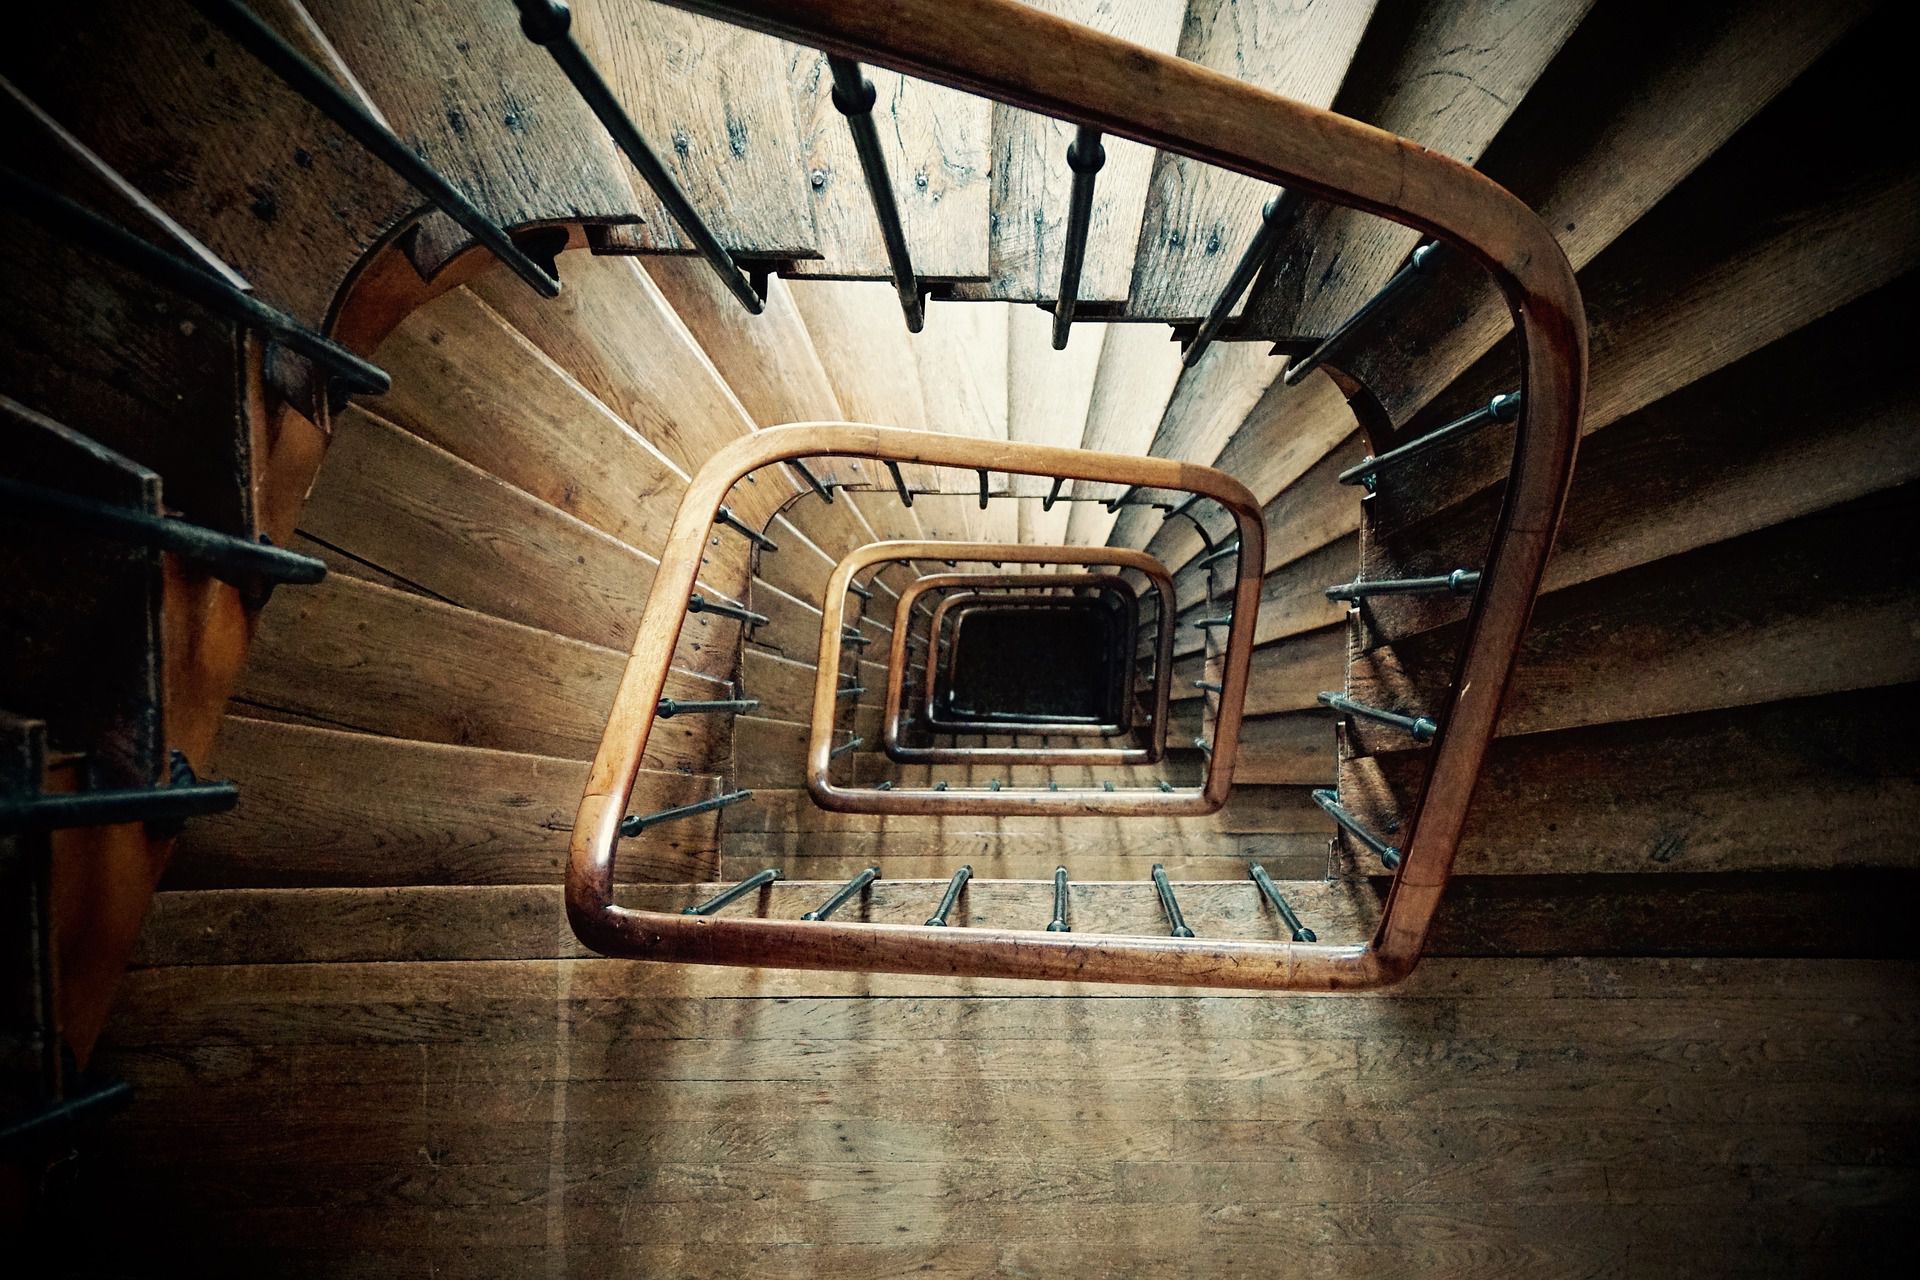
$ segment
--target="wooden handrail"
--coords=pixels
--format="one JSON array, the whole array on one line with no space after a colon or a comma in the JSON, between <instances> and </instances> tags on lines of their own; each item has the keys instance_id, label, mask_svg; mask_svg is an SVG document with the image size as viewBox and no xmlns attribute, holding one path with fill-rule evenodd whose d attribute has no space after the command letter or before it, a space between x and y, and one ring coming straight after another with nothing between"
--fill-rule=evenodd
<instances>
[{"instance_id":1,"label":"wooden handrail","mask_svg":"<svg viewBox=\"0 0 1920 1280\"><path fill-rule=\"evenodd\" d=\"M574 827L567 891L570 920L583 943L604 954L686 962L1269 989L1355 989L1395 982L1413 969L1431 929L1564 505L1576 452L1586 381L1586 326L1573 270L1549 229L1521 201L1472 168L1391 134L1005 0L671 0L684 8L1138 142L1400 223L1455 246L1488 270L1510 304L1521 348L1523 405L1501 506L1434 745L1430 773L1408 824L1403 859L1372 941L1365 945L1096 937L1075 934L879 925L840 926L676 916L618 908L612 897L613 844L698 558L698 542L725 489L703 469L683 506ZM1157 462L994 443L995 467L1042 452L1058 460L1051 469L1017 471L1135 484L1138 476L1116 477L1120 464ZM1258 509L1238 482L1244 505L1233 507L1253 579L1236 587L1235 628L1254 615L1264 557ZM807 452L825 428L807 428L797 440L776 428L725 450L730 468ZM1230 646L1222 702L1236 735L1251 649ZM879 428L837 428L837 444L863 435L880 444ZM1190 476L1202 469L1162 464Z\"/></svg>"},{"instance_id":2,"label":"wooden handrail","mask_svg":"<svg viewBox=\"0 0 1920 1280\"><path fill-rule=\"evenodd\" d=\"M889 790L838 787L831 781L829 748L833 722L833 691L840 679L840 652L828 652L828 638L837 635L845 613L846 583L872 565L890 560L937 559L1107 566L1141 573L1154 584L1162 599L1156 644L1162 671L1170 672L1175 616L1165 603L1173 598L1172 578L1156 558L1133 548L1031 545L1006 543L884 542L858 548L841 560L829 580L823 610L821 657L817 675L805 781L816 804L835 811L897 814L1194 816L1217 811L1230 793L1246 674L1251 662L1252 630L1238 621L1229 635L1225 661L1229 675L1238 668L1242 693L1222 697L1222 712L1216 723L1215 752L1199 789L1106 791L1100 788L1004 789L987 793L896 786ZM912 748L898 742L899 705L888 706L884 723L896 736L887 754L916 763L938 762L928 753L940 751L945 762L977 764L1142 764L1155 762L1163 752L1172 680L1158 680L1151 741L1147 748ZM1210 468L1193 468L1193 488L1206 483L1223 506L1245 522L1251 519L1231 490L1238 483ZM1256 609L1261 582L1249 559L1237 585L1237 599ZM907 630L895 628L889 667L904 663ZM1035 446L1010 446L1001 442L970 441L1002 458ZM1153 460L1062 450L1077 457L1134 465ZM1003 464L995 469L1023 471L1022 466ZM1255 521L1253 537L1262 537Z\"/></svg>"},{"instance_id":3,"label":"wooden handrail","mask_svg":"<svg viewBox=\"0 0 1920 1280\"><path fill-rule=\"evenodd\" d=\"M979 748L907 748L900 742L907 715L902 694L907 640L913 608L925 594L961 585L1038 586L1118 584L1134 595L1126 577L1116 573L1082 574L947 574L927 576L909 585L896 607L894 639L889 658L889 688L883 716L883 740L890 758L912 763L1015 763L1038 764L1077 763L1123 763L1115 758L1093 758L1082 748L1052 750L996 748L993 755L982 755ZM1091 562L1140 568L1162 599L1161 619L1172 617L1166 607L1174 592L1170 574L1154 557L1140 552L1140 561L1127 556ZM1173 628L1159 623L1156 649L1161 671L1168 675L1160 684L1170 700ZM949 602L945 599L932 618L926 663L927 689L933 688L939 631ZM1146 748L1152 754L1126 763L1153 763L1164 750L1164 727L1151 732ZM1073 730L1032 724L1025 728L995 726L995 732L1056 733ZM979 725L953 725L929 716L932 727L949 732L981 732ZM1165 726L1165 700L1157 699L1154 725ZM907 752L940 751L943 755L895 755L896 750ZM1078 548L1104 553L1112 548ZM1063 757L1047 760L1035 752ZM1028 753L1009 756L1014 750Z\"/></svg>"},{"instance_id":4,"label":"wooden handrail","mask_svg":"<svg viewBox=\"0 0 1920 1280\"><path fill-rule=\"evenodd\" d=\"M945 659L947 688L953 687L961 630L965 619L980 610L1013 609L1079 609L1088 613L1100 610L1099 597L994 595L977 588L944 595L929 624L930 643L926 659L925 689L930 697L921 722L934 732L985 734L1040 734L1112 737L1132 730L1131 684L1126 683L1134 662L1116 663L1114 686L1109 694L1110 706L1106 715L1053 721L1021 720L1012 717L955 719L943 716L931 695L938 686L938 647L947 621L954 622L954 639ZM1126 630L1134 642L1126 654L1130 660L1138 638L1138 597L1123 576L1098 574L1074 575L1035 575L1051 580L1050 585L1099 585L1122 598Z\"/></svg>"}]
</instances>

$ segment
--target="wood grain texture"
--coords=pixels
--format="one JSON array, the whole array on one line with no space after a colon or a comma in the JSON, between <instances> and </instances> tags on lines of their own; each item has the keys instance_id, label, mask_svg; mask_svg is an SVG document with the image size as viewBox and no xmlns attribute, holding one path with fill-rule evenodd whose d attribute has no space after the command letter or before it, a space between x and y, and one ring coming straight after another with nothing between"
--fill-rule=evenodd
<instances>
[{"instance_id":1,"label":"wood grain texture","mask_svg":"<svg viewBox=\"0 0 1920 1280\"><path fill-rule=\"evenodd\" d=\"M1009 311L1007 382L1007 425L1010 440L1072 448L1081 448L1105 340L1116 325L1080 325L1066 351L1052 350L1050 317L1036 309L1014 308ZM1017 505L1017 541L1043 545L1064 544L1073 503L1056 503L1052 511L1042 511L1042 502L1053 486L1044 477L1008 476L1011 491L1024 497Z\"/></svg>"},{"instance_id":2,"label":"wood grain texture","mask_svg":"<svg viewBox=\"0 0 1920 1280\"><path fill-rule=\"evenodd\" d=\"M988 100L870 66L862 70L877 91L873 115L916 276L944 280L979 280L989 275L988 221L992 151L992 105ZM829 278L887 280L892 276L873 205L845 119L831 104L832 81L823 53L787 44L789 59L784 81L792 90L800 147L794 159L810 190L821 258L795 264L795 274Z\"/></svg>"},{"instance_id":3,"label":"wood grain texture","mask_svg":"<svg viewBox=\"0 0 1920 1280\"><path fill-rule=\"evenodd\" d=\"M554 883L562 879L572 804L586 776L584 762L284 724L231 715L223 723L214 755L215 768L241 783L244 799L234 811L191 825L168 872L167 884L179 888ZM623 879L653 867L673 878L714 869L714 822L708 816L662 826L624 843ZM634 793L636 812L686 803L713 793L716 778L649 770Z\"/></svg>"},{"instance_id":4,"label":"wood grain texture","mask_svg":"<svg viewBox=\"0 0 1920 1280\"><path fill-rule=\"evenodd\" d=\"M1594 0L1475 0L1451 2L1422 5L1405 21L1375 23L1361 46L1335 104L1336 109L1466 163L1475 163L1591 8ZM1302 208L1245 304L1245 328L1265 336L1328 334L1383 285L1418 241L1418 233L1377 218L1322 204Z\"/></svg>"},{"instance_id":5,"label":"wood grain texture","mask_svg":"<svg viewBox=\"0 0 1920 1280\"><path fill-rule=\"evenodd\" d=\"M1517 876L1728 873L1912 868L1915 846L1905 835L1920 814L1915 753L1905 726L1920 700L1908 685L1513 737L1496 741L1460 853L1462 871ZM1417 751L1397 750L1343 763L1341 792L1356 814L1386 830L1418 787L1425 770Z\"/></svg>"},{"instance_id":6,"label":"wood grain texture","mask_svg":"<svg viewBox=\"0 0 1920 1280\"><path fill-rule=\"evenodd\" d=\"M252 656L237 694L243 702L336 726L395 737L581 759L592 755L623 664L618 652L341 575L300 593L283 593L262 614ZM648 750L648 767L712 772L724 759L724 740L711 718L697 717L663 722ZM668 678L669 697L718 697L713 680L675 672ZM738 623L701 616L689 619L690 630L707 623L730 634L722 648L730 654Z\"/></svg>"},{"instance_id":7,"label":"wood grain texture","mask_svg":"<svg viewBox=\"0 0 1920 1280\"><path fill-rule=\"evenodd\" d=\"M798 141L791 94L785 89L789 47L771 37L639 0L609 0L576 8L573 33L639 131L720 242L735 253L781 259L814 255L819 252L803 169L796 156ZM646 222L636 241L651 251L691 251L692 243L636 171L628 171Z\"/></svg>"},{"instance_id":8,"label":"wood grain texture","mask_svg":"<svg viewBox=\"0 0 1920 1280\"><path fill-rule=\"evenodd\" d=\"M1079 447L1096 451L1139 455L1145 452L1181 371L1179 348L1155 325L1108 325ZM1115 518L1096 502L1075 502L1068 522L1067 541L1077 545L1105 545ZM1077 498L1118 496L1121 486L1074 481L1067 490Z\"/></svg>"},{"instance_id":9,"label":"wood grain texture","mask_svg":"<svg viewBox=\"0 0 1920 1280\"><path fill-rule=\"evenodd\" d=\"M1208 312L1257 226L1264 202L1275 193L1270 185L1168 153L1156 155L1127 306L1128 316L1167 320L1200 318ZM1240 0L1194 0L1188 6L1178 46L1179 57L1310 105L1325 107L1332 102L1373 11L1373 0L1324 0L1275 6Z\"/></svg>"},{"instance_id":10,"label":"wood grain texture","mask_svg":"<svg viewBox=\"0 0 1920 1280\"><path fill-rule=\"evenodd\" d=\"M1063 986L1047 1001L987 983L768 972L745 994L728 974L576 960L157 969L133 976L107 1061L136 1084L136 1101L102 1155L108 1186L142 1186L125 1246L198 1261L246 1258L297 1274L389 1274L426 1265L425 1232L458 1226L460 1275L526 1272L559 1244L591 1274L803 1276L884 1266L938 1276L1035 1273L1254 1274L1270 1266L1275 1249L1315 1250L1337 1274L1468 1274L1493 1264L1536 1275L1591 1274L1630 1253L1723 1270L1873 1270L1902 1236L1914 1079L1899 1064L1912 1047L1910 962L1572 960L1438 962L1391 999L1098 998Z\"/></svg>"},{"instance_id":11,"label":"wood grain texture","mask_svg":"<svg viewBox=\"0 0 1920 1280\"><path fill-rule=\"evenodd\" d=\"M566 219L618 224L655 216L628 180L626 164L591 111L551 59L522 37L516 14L503 5L473 6L453 0L301 0L366 97L407 145L495 223L507 228ZM474 244L471 235L444 214L426 216L405 249L421 276L431 279L452 256Z\"/></svg>"},{"instance_id":12,"label":"wood grain texture","mask_svg":"<svg viewBox=\"0 0 1920 1280\"><path fill-rule=\"evenodd\" d=\"M1076 130L1060 121L1002 104L993 106L988 296L1015 302L1058 298L1073 175L1065 159ZM1103 138L1105 161L1097 175L1078 296L1084 302L1124 302L1129 295L1155 152L1126 138ZM1183 18L1182 5L1156 0L1033 0L1037 7L1160 52L1176 50Z\"/></svg>"}]
</instances>

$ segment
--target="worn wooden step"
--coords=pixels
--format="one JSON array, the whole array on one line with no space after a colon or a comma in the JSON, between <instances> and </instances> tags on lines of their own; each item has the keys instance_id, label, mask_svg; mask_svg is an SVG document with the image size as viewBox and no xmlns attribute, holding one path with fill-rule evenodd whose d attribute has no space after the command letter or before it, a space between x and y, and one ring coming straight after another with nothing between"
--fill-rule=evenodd
<instances>
[{"instance_id":1,"label":"worn wooden step","mask_svg":"<svg viewBox=\"0 0 1920 1280\"><path fill-rule=\"evenodd\" d=\"M236 714L226 718L213 757L217 769L240 783L242 800L232 813L190 824L168 873L168 886L180 888L559 883L564 873L572 819L586 780L586 761L424 742L260 720ZM651 878L672 881L714 873L714 817L709 814L658 826L621 842L617 874L624 880ZM637 812L689 803L716 793L717 777L644 769L632 800Z\"/></svg>"}]
</instances>

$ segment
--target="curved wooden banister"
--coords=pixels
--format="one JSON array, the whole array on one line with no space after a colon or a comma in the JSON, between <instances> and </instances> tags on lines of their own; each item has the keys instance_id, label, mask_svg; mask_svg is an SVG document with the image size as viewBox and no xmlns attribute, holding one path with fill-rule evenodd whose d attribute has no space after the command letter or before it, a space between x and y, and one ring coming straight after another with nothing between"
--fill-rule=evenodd
<instances>
[{"instance_id":1,"label":"curved wooden banister","mask_svg":"<svg viewBox=\"0 0 1920 1280\"><path fill-rule=\"evenodd\" d=\"M846 597L834 597L831 582L889 560L1003 560L1009 564L1083 564L1133 570L1150 582L1162 600L1155 655L1161 673L1150 736L1143 747L907 747L899 740L903 709L899 699L900 677L906 669L906 631L896 625L888 658L887 707L881 716L888 756L907 764L1153 764L1165 750L1165 727L1173 663L1173 578L1158 559L1127 547L1035 547L1021 543L871 543L840 561L828 586L828 616L837 622ZM1047 793L1009 793L995 804L1001 814L1073 811L1073 795L1103 812L1113 812L1105 792L1051 791ZM848 808L852 793L830 782L825 770L813 770L821 759L820 682L814 686L814 730L808 742L807 788L821 808ZM885 808L865 808L875 814L933 814L959 811L963 796L914 789L885 793ZM903 621L926 592L980 580L975 574L936 574L907 585L894 617ZM1012 585L1063 585L1059 574L1005 574ZM837 684L840 662L822 650L818 680ZM933 643L928 643L927 687L933 687ZM927 799L928 808L910 808L917 798ZM944 614L935 609L935 638ZM1252 630L1245 645L1252 650ZM1228 772L1220 787L1232 782Z\"/></svg>"},{"instance_id":2,"label":"curved wooden banister","mask_svg":"<svg viewBox=\"0 0 1920 1280\"><path fill-rule=\"evenodd\" d=\"M1510 305L1521 342L1523 403L1511 469L1453 680L1431 753L1431 770L1403 842L1404 858L1372 941L1365 946L1293 942L1249 943L687 917L624 910L612 904L612 847L698 554L697 546L725 490L717 477L806 452L844 452L867 442L867 455L972 466L964 448L901 454L878 448L891 433L876 428L781 428L731 447L719 472L704 471L690 490L576 821L567 890L570 919L581 940L605 954L690 962L1214 986L1329 990L1381 985L1412 970L1431 928L1567 494L1584 397L1587 334L1572 269L1547 227L1515 197L1469 167L1368 126L1284 99L1180 59L1128 44L1008 0L672 0L685 8L1134 140L1405 224L1458 247L1491 272ZM1108 463L1160 463L996 444L993 468L1184 489L1204 470L1167 462L1168 481L1101 473ZM1244 560L1257 568L1235 591L1236 626L1258 606L1259 511L1236 507ZM1220 734L1238 726L1250 646L1228 644ZM1056 456L1046 467L1007 466L1009 453L1032 459L1034 450Z\"/></svg>"}]
</instances>

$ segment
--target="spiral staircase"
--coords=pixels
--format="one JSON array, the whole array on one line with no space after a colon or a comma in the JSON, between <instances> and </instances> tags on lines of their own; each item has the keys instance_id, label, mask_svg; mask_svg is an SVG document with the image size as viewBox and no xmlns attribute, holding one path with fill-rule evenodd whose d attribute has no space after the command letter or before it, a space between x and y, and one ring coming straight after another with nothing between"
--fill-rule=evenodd
<instances>
[{"instance_id":1,"label":"spiral staircase","mask_svg":"<svg viewBox=\"0 0 1920 1280\"><path fill-rule=\"evenodd\" d=\"M1636 1275L1692 1243L1710 1271L1872 1261L1913 1188L1912 966L1915 661L1911 327L1920 197L1892 16L1864 0L1683 9L1624 0L914 4L582 2L561 26L551 5L429 0L152 0L22 12L0 66L10 124L5 187L4 712L11 1199L50 1221L75 1274L141 1274L154 1257L277 1274L1039 1274L1251 1273L1279 1249L1235 1176L1107 1202L1063 1174L1070 1229L967 1183L971 1220L925 1240L892 1186L899 1142L790 1134L762 1097L657 1094L641 1153L574 1149L580 1134L641 1122L614 1097L567 1081L773 1080L727 1050L804 1039L829 996L1086 995L1078 986L967 986L968 960L702 970L598 960L567 926L568 872L654 587L684 570L719 612L674 610L657 697L692 705L641 730L626 835L608 885L621 910L678 914L770 869L713 917L794 922L826 900L847 927L1037 932L1195 949L1365 942L1381 929L1437 746L1409 728L1463 696L1458 666L1508 488L1526 360L1485 264L1375 214L941 83L924 51L975 37L1010 68L1078 64L1068 27L1022 27L1036 9L1393 134L1479 170L1536 212L1575 270L1590 339L1578 469L1429 932L1412 1005L1446 990L1705 1000L1662 1034L1718 1047L1766 1096L1839 1089L1860 1104L1740 1140L1734 1205L1777 1194L1807 1208L1798 1230L1653 1189L1579 1239L1591 1262L1633 1242ZM892 612L917 572L887 567L864 589L833 722L842 777L975 798L939 811L839 812L813 802L810 749L838 564L889 541L1144 551L1169 570L1176 609L1164 758L1148 764L899 764L883 750ZM687 559L673 535L711 460L784 424L853 422L961 438L991 466L833 453L753 471ZM1025 445L1213 468L1246 488L1262 519L1257 613L1224 627L1234 517L1143 484L1048 479L1007 462ZM1178 1038L1104 1011L1095 1042L1276 1040L1194 966L1165 973ZM1332 1216L1310 1237L1413 1274L1469 1269L1452 1232ZM1474 1242L1541 1274L1550 1203L1493 1178ZM1103 812L1103 795L1198 793L1232 705L1231 793L1209 813ZM810 1112L861 1133L913 1115L912 1061L879 1054L870 1106ZM849 1200L796 1175L741 1192L767 1153L861 1166ZM1804 1040L1732 1018L1734 991L1820 1009ZM987 1080L1007 1161L1047 1098ZM580 1168L659 1165L659 1196L616 1204ZM1208 1211L1205 1239L1126 1225L1132 1203ZM1260 1102L1181 1100L1228 1150ZM1409 1098L1470 1069L1443 1055L1382 1069ZM1429 1017L1385 993L1342 1044ZM1426 1185L1371 1166L1366 1195L1418 1202ZM651 1057L682 1041L720 1047L683 1077ZM1063 789L1088 797L1075 814L994 806ZM1586 1164L1627 1184L1636 1151L1597 1143ZM897 1038L949 1045L966 1029L931 1013ZM772 1025L723 1024L718 1006L770 997ZM1045 1085L1105 1067L1034 1056ZM73 1235L108 1196L115 1230ZM1846 1042L1818 1071L1795 1050Z\"/></svg>"}]
</instances>

